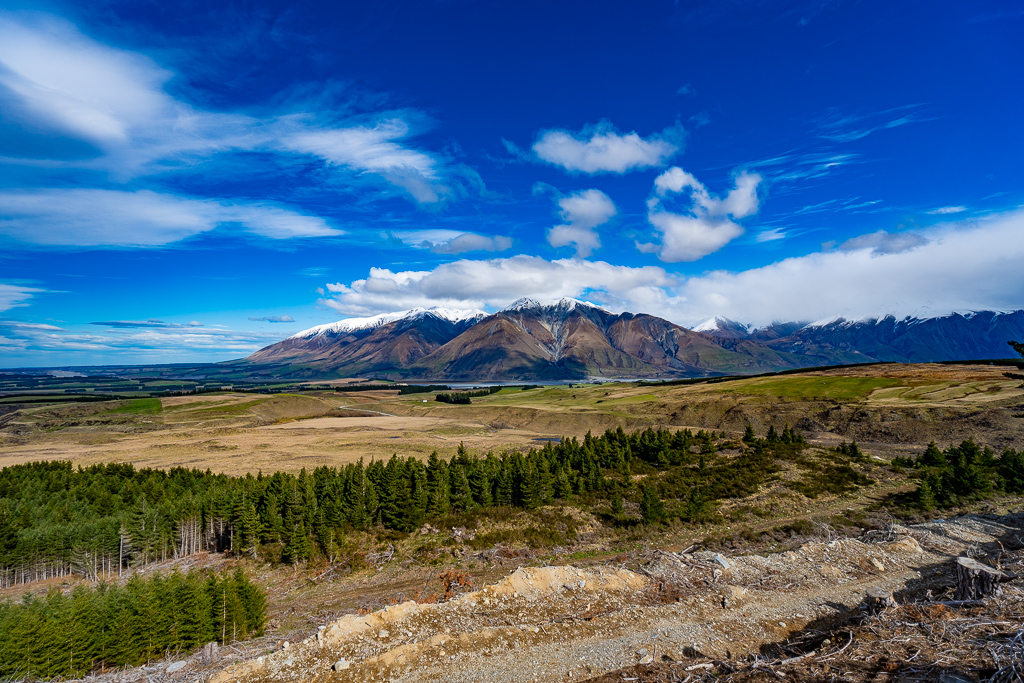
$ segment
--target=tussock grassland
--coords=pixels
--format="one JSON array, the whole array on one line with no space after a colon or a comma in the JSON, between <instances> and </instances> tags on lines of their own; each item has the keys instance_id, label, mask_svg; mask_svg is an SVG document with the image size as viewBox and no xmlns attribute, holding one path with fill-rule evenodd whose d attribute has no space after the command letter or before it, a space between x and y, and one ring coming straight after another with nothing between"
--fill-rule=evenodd
<instances>
[{"instance_id":1,"label":"tussock grassland","mask_svg":"<svg viewBox=\"0 0 1024 683\"><path fill-rule=\"evenodd\" d=\"M0 416L0 466L42 459L68 459L77 464L122 461L153 467L191 466L237 474L253 471L290 470L398 455L424 457L436 450L443 457L451 456L461 441L473 452L525 450L547 439L596 433L620 426L627 430L653 426L712 429L739 436L748 422L760 431L791 424L813 441L829 446L852 438L883 455L920 452L930 440L944 446L971 437L994 448L1024 447L1024 408L1024 391L1019 380L1007 378L1000 367L921 364L872 366L690 385L653 386L624 383L505 389L464 406L434 402L432 394L398 395L397 391L311 392L265 396L229 392L167 398L29 407Z\"/></svg>"}]
</instances>

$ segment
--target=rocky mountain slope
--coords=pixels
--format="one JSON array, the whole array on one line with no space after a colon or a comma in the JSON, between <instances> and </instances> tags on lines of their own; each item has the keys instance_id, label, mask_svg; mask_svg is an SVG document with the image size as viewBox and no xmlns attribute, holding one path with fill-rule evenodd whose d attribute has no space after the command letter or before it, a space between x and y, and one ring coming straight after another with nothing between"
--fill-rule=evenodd
<instances>
[{"instance_id":1,"label":"rocky mountain slope","mask_svg":"<svg viewBox=\"0 0 1024 683\"><path fill-rule=\"evenodd\" d=\"M758 342L777 351L801 355L816 359L815 365L879 361L918 362L1004 358L1015 356L1005 342L1024 339L1024 310L1011 312L980 311L927 318L906 317L899 319L891 315L853 319L837 317L808 324L795 322L781 323L758 329L723 318L712 318L693 329L724 339L743 339Z\"/></svg>"},{"instance_id":2,"label":"rocky mountain slope","mask_svg":"<svg viewBox=\"0 0 1024 683\"><path fill-rule=\"evenodd\" d=\"M727 373L754 373L809 365L801 356L768 348L751 340L724 339L696 332L650 315L614 314L597 306L569 298L545 305L526 298L495 314L488 316L480 312L421 310L369 319L348 320L308 330L253 354L245 361L257 365L273 364L278 374L317 371L338 376L369 374L379 377L449 380L525 380L584 379L588 377L630 378L703 376Z\"/></svg>"},{"instance_id":3,"label":"rocky mountain slope","mask_svg":"<svg viewBox=\"0 0 1024 683\"><path fill-rule=\"evenodd\" d=\"M488 314L481 311L434 308L405 311L368 318L354 318L312 328L256 352L246 359L247 363L274 367L276 372L287 375L312 371L342 376L394 371L409 366L468 329Z\"/></svg>"},{"instance_id":4,"label":"rocky mountain slope","mask_svg":"<svg viewBox=\"0 0 1024 683\"><path fill-rule=\"evenodd\" d=\"M525 298L491 316L480 310L416 309L366 318L353 318L309 329L254 353L242 362L255 373L282 377L369 376L388 379L495 381L580 380L593 377L622 379L692 377L740 373L757 373L816 366L880 361L917 362L1012 357L1006 341L1024 339L1024 310L1011 313L979 312L922 319L885 317L850 320L839 317L813 323L789 322L758 328L716 316L691 330L650 314L614 313L586 302L566 298L547 305Z\"/></svg>"}]
</instances>

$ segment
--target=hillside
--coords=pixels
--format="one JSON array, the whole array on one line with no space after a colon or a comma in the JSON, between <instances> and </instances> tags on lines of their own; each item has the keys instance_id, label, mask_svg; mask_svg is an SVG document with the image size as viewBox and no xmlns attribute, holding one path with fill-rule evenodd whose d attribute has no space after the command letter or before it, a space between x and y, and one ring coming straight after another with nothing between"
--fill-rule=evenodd
<instances>
[{"instance_id":1,"label":"hillside","mask_svg":"<svg viewBox=\"0 0 1024 683\"><path fill-rule=\"evenodd\" d=\"M339 321L309 329L223 366L251 377L312 378L372 376L391 380L528 381L702 377L729 374L753 374L798 368L870 362L923 362L1010 357L1006 341L1024 339L1024 311L1001 313L987 311L926 318L865 317L854 320L837 317L813 323L787 322L760 328L716 316L690 329L655 316L627 312L616 314L586 302L566 298L547 305L525 298L490 316L480 310L421 309Z\"/></svg>"},{"instance_id":2,"label":"hillside","mask_svg":"<svg viewBox=\"0 0 1024 683\"><path fill-rule=\"evenodd\" d=\"M908 601L951 597L951 556L965 551L1020 574L1020 518L985 516L953 520L949 503L933 513L948 520L912 527L922 516L908 495L927 471L908 464L936 440L952 464L964 438L994 449L998 472L1007 449L1024 449L1024 388L1001 367L985 365L887 365L675 384L628 383L503 389L464 406L389 390L341 392L322 389L275 395L220 393L75 404L15 404L0 419L0 465L61 458L72 462L10 474L3 492L7 509L33 511L6 557L9 565L44 569L39 578L0 591L16 602L28 591L44 596L91 580L65 574L80 554L60 544L33 545L44 525L71 525L63 510L78 509L70 539L81 547L93 542L116 563L105 579L115 583L122 549L133 569L155 577L176 568L242 569L269 592L268 633L254 641L225 643L217 657L181 652L98 680L393 680L624 680L684 680L683 671L754 676L765 661L794 680L814 680L823 662L871 681L875 672L934 666L955 645L961 672L993 668L989 651L945 637L943 613L982 643L1007 643L1005 601L1024 599L1017 579L998 602L951 608ZM259 558L193 549L174 559L148 558L143 532L172 543L197 504L211 545L240 537L238 495L256 503ZM882 621L863 622L857 605L872 586L895 590L901 606ZM1019 477L1012 490L1001 478L995 497L964 501L975 511L1003 514L1019 507ZM659 490L663 520L646 524L645 497L646 490ZM308 534L308 565L289 561L297 528ZM899 655L887 661L877 630L898 631ZM348 502L363 472L376 493L353 507ZM313 515L311 526L284 523L296 507ZM118 492L99 506L77 505L104 490ZM44 652L57 637L32 639L33 652ZM143 528L134 524L142 505L154 511ZM885 668L902 658L916 657L912 667ZM63 575L47 579L44 568L57 566ZM372 507L375 523L357 521ZM135 541L118 546L126 531Z\"/></svg>"},{"instance_id":3,"label":"hillside","mask_svg":"<svg viewBox=\"0 0 1024 683\"><path fill-rule=\"evenodd\" d=\"M567 298L546 305L526 298L491 316L476 312L448 312L446 316L421 310L375 318L340 322L308 330L259 351L244 359L255 371L282 376L354 376L366 374L392 379L462 380L467 381L508 380L567 380L599 377L619 379L693 377L735 373L754 373L807 366L816 363L788 351L769 348L752 340L725 339L687 329L655 316L628 313L616 314L587 303Z\"/></svg>"},{"instance_id":4,"label":"hillside","mask_svg":"<svg viewBox=\"0 0 1024 683\"><path fill-rule=\"evenodd\" d=\"M1013 356L1006 341L1024 339L1024 310L1010 312L978 311L925 318L909 317L899 319L892 315L873 316L851 319L839 316L811 323L789 322L758 328L722 318L713 318L693 328L722 339L740 339L755 342L780 352L800 355L817 360L814 365L879 361L918 362L1004 358Z\"/></svg>"}]
</instances>

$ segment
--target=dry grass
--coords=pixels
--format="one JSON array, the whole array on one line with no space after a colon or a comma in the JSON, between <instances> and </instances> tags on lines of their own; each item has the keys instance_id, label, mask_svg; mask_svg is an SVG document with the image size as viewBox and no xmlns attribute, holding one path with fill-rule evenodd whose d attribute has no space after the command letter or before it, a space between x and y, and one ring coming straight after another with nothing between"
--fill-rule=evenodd
<instances>
[{"instance_id":1,"label":"dry grass","mask_svg":"<svg viewBox=\"0 0 1024 683\"><path fill-rule=\"evenodd\" d=\"M0 418L0 466L44 459L67 459L85 465L116 460L154 467L191 466L233 474L344 465L362 458L386 459L392 455L425 457L434 451L449 457L462 442L474 453L541 446L548 438L582 437L586 432L663 426L711 429L738 436L749 421L761 433L770 425L796 424L811 440L828 446L850 438L885 456L919 450L933 438L943 446L971 436L994 447L1024 447L1024 420L1012 417L1024 406L1024 391L1017 380L1007 380L1002 367L920 364L841 369L777 377L742 379L723 383L653 387L627 383L545 387L529 390L507 389L464 406L436 403L431 395L399 396L396 391L262 395L225 393L165 398L159 414L109 414L110 403L35 407Z\"/></svg>"}]
</instances>

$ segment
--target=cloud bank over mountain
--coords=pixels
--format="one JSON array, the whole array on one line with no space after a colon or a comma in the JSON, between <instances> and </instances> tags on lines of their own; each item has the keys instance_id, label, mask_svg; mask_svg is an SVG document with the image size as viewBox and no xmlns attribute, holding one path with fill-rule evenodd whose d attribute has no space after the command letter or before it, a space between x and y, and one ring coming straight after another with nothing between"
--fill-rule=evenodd
<instances>
[{"instance_id":1,"label":"cloud bank over mountain","mask_svg":"<svg viewBox=\"0 0 1024 683\"><path fill-rule=\"evenodd\" d=\"M651 313L680 324L692 325L716 315L756 325L766 325L775 321L810 320L833 315L856 317L867 314L932 315L961 310L1015 310L1024 299L1024 212L1012 212L977 221L954 223L897 237L872 233L837 250L787 258L767 266L736 272L719 270L686 279L654 266L636 268L572 259L550 261L536 257L521 256L481 261L460 260L429 271L397 271L374 268L366 279L328 285L331 296L324 302L340 313L363 314L420 306L442 305L467 308L502 308L518 298L583 297L613 309ZM740 214L752 205L749 197L731 200L729 196L720 203L738 202Z\"/></svg>"}]
</instances>

